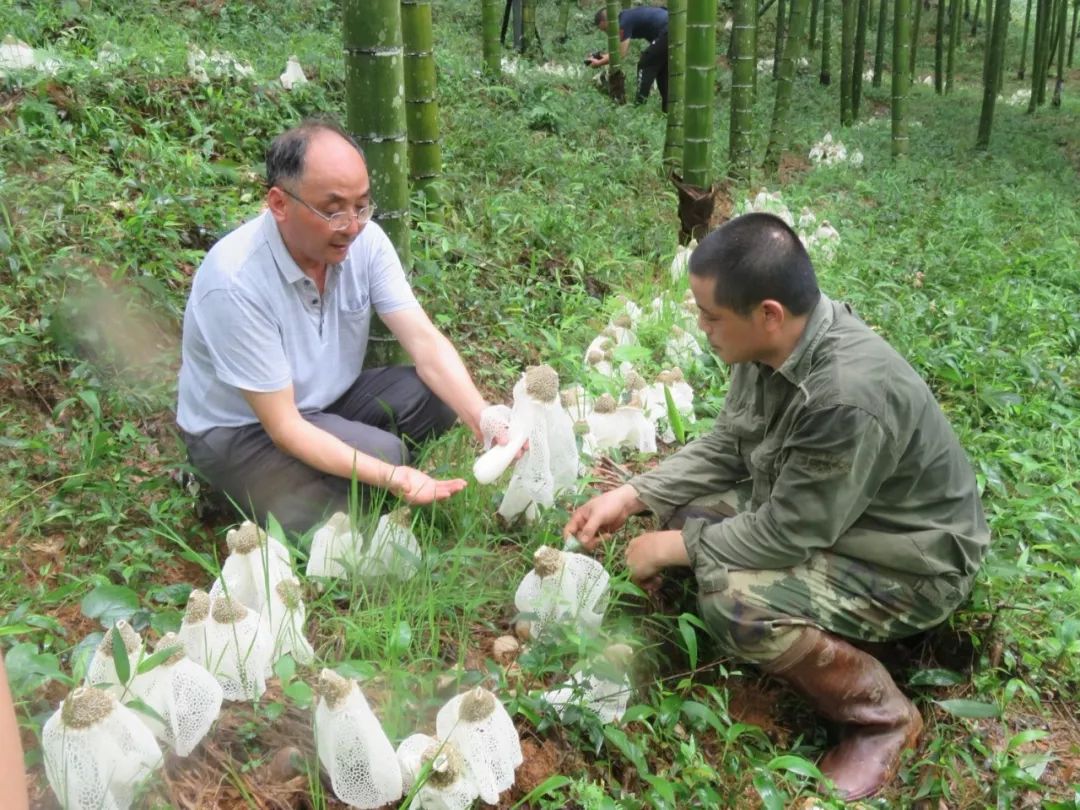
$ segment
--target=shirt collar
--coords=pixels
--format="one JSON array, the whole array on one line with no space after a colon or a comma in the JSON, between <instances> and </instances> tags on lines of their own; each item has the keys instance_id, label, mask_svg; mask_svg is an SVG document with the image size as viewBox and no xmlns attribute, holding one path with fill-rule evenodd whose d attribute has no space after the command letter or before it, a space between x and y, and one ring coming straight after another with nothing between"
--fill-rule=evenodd
<instances>
[{"instance_id":1,"label":"shirt collar","mask_svg":"<svg viewBox=\"0 0 1080 810\"><path fill-rule=\"evenodd\" d=\"M812 310L800 338L792 352L776 371L795 385L801 384L809 374L814 351L833 323L834 315L832 302L823 292Z\"/></svg>"}]
</instances>

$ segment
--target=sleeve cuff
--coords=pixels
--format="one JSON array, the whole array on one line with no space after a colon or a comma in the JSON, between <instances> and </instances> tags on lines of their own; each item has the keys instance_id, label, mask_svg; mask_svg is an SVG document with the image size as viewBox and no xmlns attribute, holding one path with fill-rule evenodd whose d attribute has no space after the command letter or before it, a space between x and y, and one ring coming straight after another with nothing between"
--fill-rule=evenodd
<instances>
[{"instance_id":1,"label":"sleeve cuff","mask_svg":"<svg viewBox=\"0 0 1080 810\"><path fill-rule=\"evenodd\" d=\"M627 482L635 491L640 499L652 513L656 515L662 524L666 522L674 511L674 507L659 498L651 490L644 476L639 476Z\"/></svg>"},{"instance_id":2,"label":"sleeve cuff","mask_svg":"<svg viewBox=\"0 0 1080 810\"><path fill-rule=\"evenodd\" d=\"M702 537L706 523L705 519L701 518L691 518L685 521L682 531L682 536L685 548L692 568L697 572L700 548Z\"/></svg>"}]
</instances>

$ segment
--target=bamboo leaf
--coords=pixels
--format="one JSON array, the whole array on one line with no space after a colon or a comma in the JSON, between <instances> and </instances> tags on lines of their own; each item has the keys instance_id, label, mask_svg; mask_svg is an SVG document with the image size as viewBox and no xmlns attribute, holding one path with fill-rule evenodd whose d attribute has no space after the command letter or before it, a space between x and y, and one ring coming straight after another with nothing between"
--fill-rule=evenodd
<instances>
[{"instance_id":1,"label":"bamboo leaf","mask_svg":"<svg viewBox=\"0 0 1080 810\"><path fill-rule=\"evenodd\" d=\"M680 414L676 406L669 387L665 384L664 389L665 400L667 412L667 416L673 432L679 444L685 444L685 428Z\"/></svg>"},{"instance_id":2,"label":"bamboo leaf","mask_svg":"<svg viewBox=\"0 0 1080 810\"><path fill-rule=\"evenodd\" d=\"M511 810L515 810L522 807L531 807L530 801L548 795L572 783L573 780L566 776L560 775L552 775L537 786L516 803L512 806Z\"/></svg>"},{"instance_id":3,"label":"bamboo leaf","mask_svg":"<svg viewBox=\"0 0 1080 810\"><path fill-rule=\"evenodd\" d=\"M997 706L983 702L966 699L952 699L948 700L933 701L947 712L955 716L968 719L989 718L999 717L1001 713Z\"/></svg>"},{"instance_id":4,"label":"bamboo leaf","mask_svg":"<svg viewBox=\"0 0 1080 810\"><path fill-rule=\"evenodd\" d=\"M136 668L136 674L141 675L154 669L177 652L184 649L180 644L160 649L149 656L142 659L138 664Z\"/></svg>"},{"instance_id":5,"label":"bamboo leaf","mask_svg":"<svg viewBox=\"0 0 1080 810\"><path fill-rule=\"evenodd\" d=\"M131 673L129 656L122 636L118 629L114 626L111 636L112 648L114 664L119 684L123 685L128 683Z\"/></svg>"}]
</instances>

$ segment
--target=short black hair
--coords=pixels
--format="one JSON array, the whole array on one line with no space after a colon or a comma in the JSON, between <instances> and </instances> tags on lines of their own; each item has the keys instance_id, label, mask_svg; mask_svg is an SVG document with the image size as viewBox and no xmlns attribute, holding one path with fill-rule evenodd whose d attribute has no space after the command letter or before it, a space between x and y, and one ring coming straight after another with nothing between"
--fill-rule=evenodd
<instances>
[{"instance_id":1,"label":"short black hair","mask_svg":"<svg viewBox=\"0 0 1080 810\"><path fill-rule=\"evenodd\" d=\"M312 137L321 132L333 132L351 144L363 159L363 150L354 138L336 122L328 118L309 118L277 136L268 147L265 156L267 189L281 185L282 181L299 181L304 172L306 151Z\"/></svg>"},{"instance_id":2,"label":"short black hair","mask_svg":"<svg viewBox=\"0 0 1080 810\"><path fill-rule=\"evenodd\" d=\"M689 258L689 272L700 278L712 278L715 282L714 300L717 305L726 307L743 316L747 315L766 298L778 301L794 315L802 315L810 311L818 302L820 295L815 272L808 254L798 235L780 218L768 213L751 213L730 220L704 238Z\"/></svg>"},{"instance_id":3,"label":"short black hair","mask_svg":"<svg viewBox=\"0 0 1080 810\"><path fill-rule=\"evenodd\" d=\"M607 11L605 7L601 7L596 13L594 17L594 24L598 26L607 19Z\"/></svg>"}]
</instances>

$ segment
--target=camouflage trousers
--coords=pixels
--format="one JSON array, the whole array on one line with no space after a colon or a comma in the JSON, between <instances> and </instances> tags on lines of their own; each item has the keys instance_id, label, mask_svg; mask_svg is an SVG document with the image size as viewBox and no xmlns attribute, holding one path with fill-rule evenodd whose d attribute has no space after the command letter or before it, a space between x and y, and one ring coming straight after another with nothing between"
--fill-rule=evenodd
<instances>
[{"instance_id":1,"label":"camouflage trousers","mask_svg":"<svg viewBox=\"0 0 1080 810\"><path fill-rule=\"evenodd\" d=\"M698 603L703 622L729 654L752 663L768 664L792 647L800 637L802 627L813 626L849 639L877 642L903 638L934 627L946 619L966 597L971 580L962 576L925 577L883 568L850 557L818 551L802 564L779 570L736 570L710 562L708 571L695 571L698 587ZM679 529L684 518L705 516L711 509L712 519L719 521L746 507L743 493L731 491L694 502L678 512L667 525Z\"/></svg>"}]
</instances>

